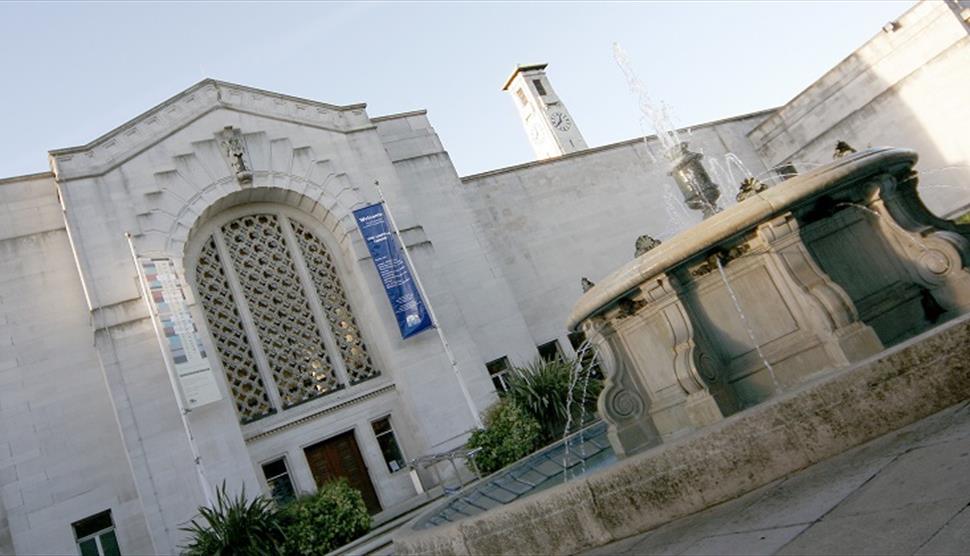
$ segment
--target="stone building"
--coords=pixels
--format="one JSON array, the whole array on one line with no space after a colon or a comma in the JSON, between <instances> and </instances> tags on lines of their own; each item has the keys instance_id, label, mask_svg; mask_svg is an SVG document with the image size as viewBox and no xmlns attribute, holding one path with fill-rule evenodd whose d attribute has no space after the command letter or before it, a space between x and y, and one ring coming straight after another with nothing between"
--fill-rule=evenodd
<instances>
[{"instance_id":1,"label":"stone building","mask_svg":"<svg viewBox=\"0 0 970 556\"><path fill-rule=\"evenodd\" d=\"M409 473L407 460L459 447L476 423L442 343L431 330L402 341L377 272L351 211L380 201L373 182L379 181L477 411L494 401L505 369L541 355L572 354L579 340L563 326L585 276L595 281L633 256L634 242L642 233L664 238L700 218L671 205L672 183L650 137L590 148L540 64L519 67L505 83L537 154L538 161L461 178L423 111L371 117L363 105L337 106L207 79L84 146L49 151L50 171L0 181L0 553L74 553L80 549L132 553L176 553L184 525L217 484L280 496L312 490L329 476L347 476L380 520L405 512L436 486L433 473ZM755 175L807 170L806 161L828 160L838 140L856 147L887 144L918 150L922 169L947 173L945 187L925 189L928 204L941 216L960 214L970 202L970 149L970 105L963 100L970 87L970 4L952 1L919 3L785 106L699 125L683 133L723 187L722 201L732 203L737 187L721 169L740 163ZM162 305L174 296L185 295L184 311ZM174 372L188 361L205 362L190 372Z\"/></svg>"}]
</instances>

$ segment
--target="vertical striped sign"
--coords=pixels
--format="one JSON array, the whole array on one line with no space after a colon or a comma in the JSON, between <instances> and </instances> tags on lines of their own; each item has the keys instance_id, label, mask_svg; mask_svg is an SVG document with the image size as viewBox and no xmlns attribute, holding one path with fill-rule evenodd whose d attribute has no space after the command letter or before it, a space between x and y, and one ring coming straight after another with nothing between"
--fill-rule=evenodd
<instances>
[{"instance_id":1,"label":"vertical striped sign","mask_svg":"<svg viewBox=\"0 0 970 556\"><path fill-rule=\"evenodd\" d=\"M138 258L138 264L140 277L152 311L153 323L164 355L173 370L183 398L185 408L191 409L220 400L221 396L197 328L189 311L181 282L170 259L164 258Z\"/></svg>"}]
</instances>

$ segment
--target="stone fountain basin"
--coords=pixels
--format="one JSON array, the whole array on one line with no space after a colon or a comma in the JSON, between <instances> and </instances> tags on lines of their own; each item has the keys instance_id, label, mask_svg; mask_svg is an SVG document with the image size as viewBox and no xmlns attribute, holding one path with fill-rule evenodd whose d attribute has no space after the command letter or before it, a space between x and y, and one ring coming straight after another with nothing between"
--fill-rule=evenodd
<instances>
[{"instance_id":1,"label":"stone fountain basin","mask_svg":"<svg viewBox=\"0 0 970 556\"><path fill-rule=\"evenodd\" d=\"M791 389L820 375L848 366L970 310L970 228L939 219L927 210L917 194L916 153L905 149L877 148L860 152L784 182L711 217L668 240L601 280L578 300L567 323L570 329L582 328L602 360L606 381L599 403L599 413L609 425L608 436L616 454L623 457L676 438Z\"/></svg>"},{"instance_id":2,"label":"stone fountain basin","mask_svg":"<svg viewBox=\"0 0 970 556\"><path fill-rule=\"evenodd\" d=\"M670 443L652 449L571 482L457 522L423 530L403 529L394 541L394 553L399 555L524 554L574 554L634 535L729 500L970 398L970 320L966 315L909 340L856 365L803 384L781 396Z\"/></svg>"},{"instance_id":3,"label":"stone fountain basin","mask_svg":"<svg viewBox=\"0 0 970 556\"><path fill-rule=\"evenodd\" d=\"M910 169L918 160L918 154L911 150L888 147L868 149L807 173L793 177L761 193L755 195L670 238L657 247L608 275L582 296L572 310L567 325L570 330L577 329L583 321L602 312L616 302L656 276L705 253L728 239L752 230L763 222L807 204L822 196L831 196L846 202L860 202L859 195L855 189L861 182L878 174L888 173L893 174Z\"/></svg>"}]
</instances>

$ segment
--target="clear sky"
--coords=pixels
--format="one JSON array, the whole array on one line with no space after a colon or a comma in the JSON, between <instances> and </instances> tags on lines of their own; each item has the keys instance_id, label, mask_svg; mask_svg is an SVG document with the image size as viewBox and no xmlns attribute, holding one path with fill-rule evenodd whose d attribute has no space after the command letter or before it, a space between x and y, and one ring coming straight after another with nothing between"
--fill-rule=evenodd
<instances>
[{"instance_id":1,"label":"clear sky","mask_svg":"<svg viewBox=\"0 0 970 556\"><path fill-rule=\"evenodd\" d=\"M594 3L572 2L167 3L2 3L0 14L0 178L48 170L46 151L86 143L204 78L209 77L336 104L366 102L371 116L424 108L462 176L534 159L511 99L499 89L516 63L548 62L548 75L591 147L631 138L641 134L635 102L611 56L614 40L623 46L653 98L670 105L677 125L686 126L781 105L804 89L910 7L913 2L712 2Z\"/></svg>"}]
</instances>

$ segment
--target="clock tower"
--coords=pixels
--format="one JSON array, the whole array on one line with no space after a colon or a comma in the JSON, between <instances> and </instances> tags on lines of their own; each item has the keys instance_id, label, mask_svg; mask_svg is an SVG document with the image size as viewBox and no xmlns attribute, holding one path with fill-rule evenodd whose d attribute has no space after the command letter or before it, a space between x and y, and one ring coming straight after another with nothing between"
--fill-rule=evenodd
<instances>
[{"instance_id":1,"label":"clock tower","mask_svg":"<svg viewBox=\"0 0 970 556\"><path fill-rule=\"evenodd\" d=\"M542 160L585 149L587 146L579 130L565 106L552 87L545 72L546 64L518 65L503 85L503 89L511 94L537 159Z\"/></svg>"}]
</instances>

